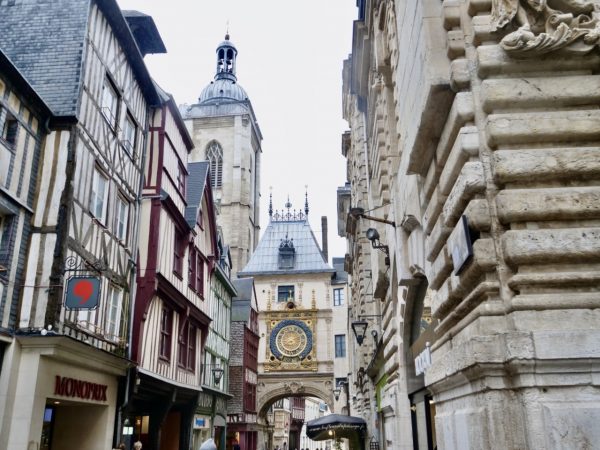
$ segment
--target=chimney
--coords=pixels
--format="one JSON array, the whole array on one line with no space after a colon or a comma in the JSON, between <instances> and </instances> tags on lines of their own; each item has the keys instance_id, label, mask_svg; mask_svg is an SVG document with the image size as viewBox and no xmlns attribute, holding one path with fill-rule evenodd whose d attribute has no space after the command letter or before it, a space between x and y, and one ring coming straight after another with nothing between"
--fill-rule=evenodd
<instances>
[{"instance_id":1,"label":"chimney","mask_svg":"<svg viewBox=\"0 0 600 450\"><path fill-rule=\"evenodd\" d=\"M322 239L322 252L325 260L328 264L328 238L327 217L322 215L321 219Z\"/></svg>"}]
</instances>

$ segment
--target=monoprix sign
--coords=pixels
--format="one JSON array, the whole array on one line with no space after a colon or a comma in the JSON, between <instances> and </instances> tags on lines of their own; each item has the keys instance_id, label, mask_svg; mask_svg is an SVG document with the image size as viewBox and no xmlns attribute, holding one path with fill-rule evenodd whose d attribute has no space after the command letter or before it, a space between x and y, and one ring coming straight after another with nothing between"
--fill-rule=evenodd
<instances>
[{"instance_id":1,"label":"monoprix sign","mask_svg":"<svg viewBox=\"0 0 600 450\"><path fill-rule=\"evenodd\" d=\"M98 307L99 303L101 281L99 277L83 276L74 276L68 279L67 283L65 301L65 307L71 309L94 309Z\"/></svg>"}]
</instances>

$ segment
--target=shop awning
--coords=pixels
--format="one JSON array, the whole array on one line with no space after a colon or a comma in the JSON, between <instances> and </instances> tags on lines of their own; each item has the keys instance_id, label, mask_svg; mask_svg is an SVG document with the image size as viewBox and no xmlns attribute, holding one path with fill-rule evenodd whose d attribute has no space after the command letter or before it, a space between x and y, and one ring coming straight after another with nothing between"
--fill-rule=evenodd
<instances>
[{"instance_id":1,"label":"shop awning","mask_svg":"<svg viewBox=\"0 0 600 450\"><path fill-rule=\"evenodd\" d=\"M336 438L346 438L346 439L362 441L364 437L367 427L366 422L362 419L357 417L335 414L332 414L306 422L306 433L309 438L313 440L326 440Z\"/></svg>"}]
</instances>

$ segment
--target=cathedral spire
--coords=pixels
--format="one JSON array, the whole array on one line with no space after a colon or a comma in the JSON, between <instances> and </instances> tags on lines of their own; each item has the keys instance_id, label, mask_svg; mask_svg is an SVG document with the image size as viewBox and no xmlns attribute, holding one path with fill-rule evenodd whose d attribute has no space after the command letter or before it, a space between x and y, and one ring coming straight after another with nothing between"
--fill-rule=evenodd
<instances>
[{"instance_id":1,"label":"cathedral spire","mask_svg":"<svg viewBox=\"0 0 600 450\"><path fill-rule=\"evenodd\" d=\"M230 40L229 30L227 28L227 32L225 36L225 40L219 44L216 51L217 55L217 65L216 69L215 80L220 79L228 79L233 81L237 80L235 73L236 71L236 64L237 50L233 43Z\"/></svg>"},{"instance_id":2,"label":"cathedral spire","mask_svg":"<svg viewBox=\"0 0 600 450\"><path fill-rule=\"evenodd\" d=\"M268 208L269 217L271 218L273 214L273 210L272 195L272 187L271 189L269 201L269 210Z\"/></svg>"}]
</instances>

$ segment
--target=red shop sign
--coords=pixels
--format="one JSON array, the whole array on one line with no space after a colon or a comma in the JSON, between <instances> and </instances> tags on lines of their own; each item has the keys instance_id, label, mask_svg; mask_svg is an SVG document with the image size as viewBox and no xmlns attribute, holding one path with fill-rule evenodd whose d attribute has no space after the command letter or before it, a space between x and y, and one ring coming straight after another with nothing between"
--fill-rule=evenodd
<instances>
[{"instance_id":1,"label":"red shop sign","mask_svg":"<svg viewBox=\"0 0 600 450\"><path fill-rule=\"evenodd\" d=\"M103 401L107 401L107 397L106 393L109 386L75 379L63 377L57 375L55 381L55 386L54 395L57 395L76 398L75 397L86 400Z\"/></svg>"}]
</instances>

